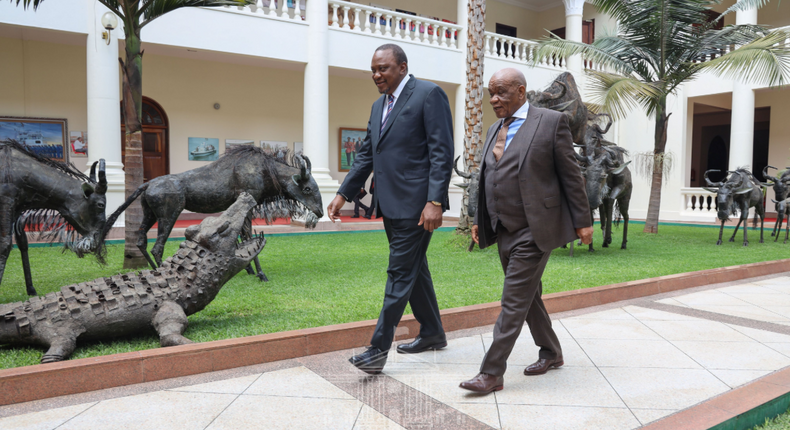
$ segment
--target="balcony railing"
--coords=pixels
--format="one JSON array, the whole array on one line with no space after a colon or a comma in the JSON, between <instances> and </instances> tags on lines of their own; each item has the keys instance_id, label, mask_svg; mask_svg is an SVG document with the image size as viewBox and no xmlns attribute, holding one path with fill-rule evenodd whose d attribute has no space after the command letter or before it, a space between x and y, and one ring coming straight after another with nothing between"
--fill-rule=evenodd
<instances>
[{"instance_id":1,"label":"balcony railing","mask_svg":"<svg viewBox=\"0 0 790 430\"><path fill-rule=\"evenodd\" d=\"M684 215L689 215L705 217L709 217L712 222L716 217L716 194L701 188L681 188L681 198L682 196L681 210Z\"/></svg>"},{"instance_id":2,"label":"balcony railing","mask_svg":"<svg viewBox=\"0 0 790 430\"><path fill-rule=\"evenodd\" d=\"M535 52L537 48L537 43L533 41L511 37L494 33L486 32L484 44L485 50L485 55L489 58L495 58L504 59L521 63L529 63L534 57ZM565 58L550 58L541 61L538 66L557 68L563 70L567 68L567 63Z\"/></svg>"},{"instance_id":3,"label":"balcony railing","mask_svg":"<svg viewBox=\"0 0 790 430\"><path fill-rule=\"evenodd\" d=\"M255 5L245 6L224 6L225 9L232 11L238 11L242 13L255 15L273 19L301 22L305 20L306 0L257 0Z\"/></svg>"},{"instance_id":4,"label":"balcony railing","mask_svg":"<svg viewBox=\"0 0 790 430\"><path fill-rule=\"evenodd\" d=\"M378 8L357 3L335 0L329 0L330 9L329 24L331 28L365 34L369 34L399 41L407 41L439 47L458 49L458 33L465 30L460 25L393 11Z\"/></svg>"}]
</instances>

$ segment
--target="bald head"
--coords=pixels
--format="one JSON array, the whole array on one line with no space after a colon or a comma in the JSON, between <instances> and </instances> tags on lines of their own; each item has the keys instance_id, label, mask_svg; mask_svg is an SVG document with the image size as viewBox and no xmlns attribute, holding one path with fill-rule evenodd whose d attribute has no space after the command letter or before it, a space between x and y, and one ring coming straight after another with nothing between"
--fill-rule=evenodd
<instances>
[{"instance_id":1,"label":"bald head","mask_svg":"<svg viewBox=\"0 0 790 430\"><path fill-rule=\"evenodd\" d=\"M526 102L526 79L522 72L513 68L505 68L494 73L489 82L488 86L490 98L490 102L495 113L498 118L508 118L517 112Z\"/></svg>"}]
</instances>

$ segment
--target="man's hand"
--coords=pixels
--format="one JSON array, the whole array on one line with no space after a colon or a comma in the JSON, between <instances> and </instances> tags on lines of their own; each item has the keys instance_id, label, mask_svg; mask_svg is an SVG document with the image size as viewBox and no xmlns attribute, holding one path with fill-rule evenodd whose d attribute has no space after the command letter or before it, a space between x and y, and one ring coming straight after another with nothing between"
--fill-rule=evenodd
<instances>
[{"instance_id":1,"label":"man's hand","mask_svg":"<svg viewBox=\"0 0 790 430\"><path fill-rule=\"evenodd\" d=\"M428 202L422 212L418 225L424 226L424 229L430 232L432 232L436 229L442 225L442 206L437 206L430 202Z\"/></svg>"},{"instance_id":2,"label":"man's hand","mask_svg":"<svg viewBox=\"0 0 790 430\"><path fill-rule=\"evenodd\" d=\"M579 238L583 243L588 245L592 243L593 226L588 227L580 228L576 228L576 233Z\"/></svg>"},{"instance_id":3,"label":"man's hand","mask_svg":"<svg viewBox=\"0 0 790 430\"><path fill-rule=\"evenodd\" d=\"M345 205L345 200L342 196L338 194L332 201L327 208L327 215L333 223L340 218L340 209Z\"/></svg>"},{"instance_id":4,"label":"man's hand","mask_svg":"<svg viewBox=\"0 0 790 430\"><path fill-rule=\"evenodd\" d=\"M473 225L471 229L471 234L472 238L475 243L475 244L479 245L479 230L478 225Z\"/></svg>"}]
</instances>

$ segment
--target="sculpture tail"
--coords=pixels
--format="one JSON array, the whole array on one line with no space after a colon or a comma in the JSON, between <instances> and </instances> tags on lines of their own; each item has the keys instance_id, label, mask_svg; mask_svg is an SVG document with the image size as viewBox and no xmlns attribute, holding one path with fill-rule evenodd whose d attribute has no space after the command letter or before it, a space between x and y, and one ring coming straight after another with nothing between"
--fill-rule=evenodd
<instances>
[{"instance_id":1,"label":"sculpture tail","mask_svg":"<svg viewBox=\"0 0 790 430\"><path fill-rule=\"evenodd\" d=\"M144 183L120 206L107 218L105 226L104 235L105 238L121 213L127 209L132 203L135 200L149 187L149 183Z\"/></svg>"}]
</instances>

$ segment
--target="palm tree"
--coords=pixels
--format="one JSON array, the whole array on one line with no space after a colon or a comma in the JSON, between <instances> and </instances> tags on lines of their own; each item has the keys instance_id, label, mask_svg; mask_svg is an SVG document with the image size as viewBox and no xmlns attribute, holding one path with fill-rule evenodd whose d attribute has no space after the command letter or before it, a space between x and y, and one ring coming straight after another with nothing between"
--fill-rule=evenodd
<instances>
[{"instance_id":1,"label":"palm tree","mask_svg":"<svg viewBox=\"0 0 790 430\"><path fill-rule=\"evenodd\" d=\"M165 14L184 7L212 7L229 5L240 6L255 4L255 0L97 0L116 14L124 24L126 61L119 59L123 74L123 101L122 106L125 122L125 158L124 162L125 180L125 194L127 198L143 183L142 129L140 119L142 112L142 62L141 29L149 23ZM142 220L142 210L139 201L135 201L126 211L124 268L135 268L148 265L136 245L136 234ZM22 3L25 8L32 5L35 10L45 0L10 0L18 5Z\"/></svg>"},{"instance_id":2,"label":"palm tree","mask_svg":"<svg viewBox=\"0 0 790 430\"><path fill-rule=\"evenodd\" d=\"M467 172L473 172L479 168L483 142L482 135L484 80L484 66L485 20L486 0L468 0L467 4L468 10L467 63L466 86L464 156L464 164ZM457 232L469 234L474 219L468 215L469 194L471 190L467 188L464 193Z\"/></svg>"},{"instance_id":3,"label":"palm tree","mask_svg":"<svg viewBox=\"0 0 790 430\"><path fill-rule=\"evenodd\" d=\"M600 12L608 14L618 21L618 34L599 38L591 45L563 40L553 35L541 40L533 64L537 64L541 59L581 55L586 59L604 66L607 71L587 71L588 87L592 100L616 117L623 118L633 107L640 106L655 119L654 140L651 189L645 232L657 233L663 175L665 168L665 152L668 122L667 99L683 84L693 80L706 71L732 79L740 79L760 84L781 85L788 82L790 67L790 49L786 43L788 33L780 30L770 31L760 25L732 25L716 31L715 26L726 15L736 11L762 7L768 0L739 0L714 21L709 21L706 13L711 6L721 3L720 0L589 0Z\"/></svg>"}]
</instances>

